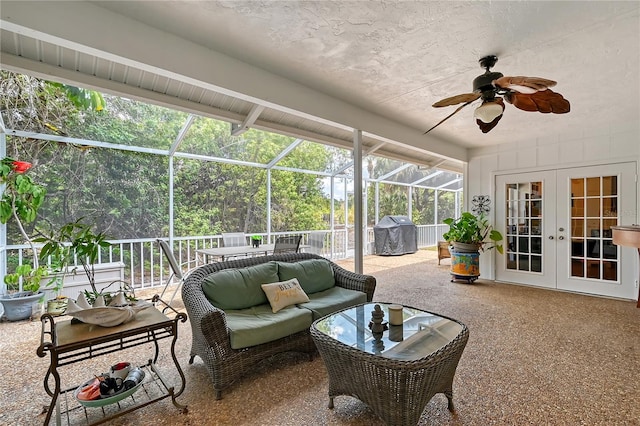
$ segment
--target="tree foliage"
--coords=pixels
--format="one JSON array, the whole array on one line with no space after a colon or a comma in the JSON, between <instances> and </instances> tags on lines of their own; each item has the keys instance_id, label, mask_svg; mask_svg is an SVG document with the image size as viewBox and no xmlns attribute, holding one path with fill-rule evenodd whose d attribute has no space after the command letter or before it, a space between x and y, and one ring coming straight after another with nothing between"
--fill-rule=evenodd
<instances>
[{"instance_id":1,"label":"tree foliage","mask_svg":"<svg viewBox=\"0 0 640 426\"><path fill-rule=\"evenodd\" d=\"M217 234L224 232L262 233L267 231L268 199L270 195L271 232L328 229L331 203L323 177L304 171L331 172L352 161L350 151L305 141L276 162L277 156L293 143L299 143L295 138L251 129L239 136L232 136L229 123L199 116L194 117L181 140L179 135L190 119L188 113L104 94L98 98L89 91L6 71L0 71L0 110L6 127L70 138L67 143L7 135L7 156L34 164L32 174L47 187L46 199L34 224L41 229L54 229L82 217L94 224L97 232L103 232L113 239L153 238L169 235L170 176L173 172L174 234L179 237ZM408 214L407 186L383 184L380 188L380 214ZM413 215L417 223L432 223L434 191L415 190L413 202ZM396 161L370 157L368 173L379 176L397 167ZM344 223L345 200L336 200L335 224ZM374 217L374 191L369 189L368 215L370 225ZM18 243L17 233L10 220L8 230L9 243ZM353 193L347 202L349 224L353 223ZM171 160L167 153L177 143L177 154ZM351 176L353 169L347 168L342 175ZM269 174L271 178L270 194L266 188ZM238 162L248 162L256 167L242 166ZM128 147L143 147L142 153ZM271 164L284 170L267 168ZM211 156L224 161L210 161Z\"/></svg>"}]
</instances>

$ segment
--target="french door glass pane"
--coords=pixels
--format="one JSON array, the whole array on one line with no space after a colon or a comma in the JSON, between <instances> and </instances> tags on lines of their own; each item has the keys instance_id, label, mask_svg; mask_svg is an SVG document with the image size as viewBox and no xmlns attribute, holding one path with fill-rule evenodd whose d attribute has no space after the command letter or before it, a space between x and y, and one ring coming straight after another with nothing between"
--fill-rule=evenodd
<instances>
[{"instance_id":1,"label":"french door glass pane","mask_svg":"<svg viewBox=\"0 0 640 426\"><path fill-rule=\"evenodd\" d=\"M618 224L618 199L617 176L603 176L571 179L571 276L614 281L618 280L618 267L619 251L617 246L613 244L611 227Z\"/></svg>"},{"instance_id":2,"label":"french door glass pane","mask_svg":"<svg viewBox=\"0 0 640 426\"><path fill-rule=\"evenodd\" d=\"M542 216L543 200L543 192L542 181L505 184L506 200L506 265L506 269L542 273L542 246L543 220Z\"/></svg>"}]
</instances>

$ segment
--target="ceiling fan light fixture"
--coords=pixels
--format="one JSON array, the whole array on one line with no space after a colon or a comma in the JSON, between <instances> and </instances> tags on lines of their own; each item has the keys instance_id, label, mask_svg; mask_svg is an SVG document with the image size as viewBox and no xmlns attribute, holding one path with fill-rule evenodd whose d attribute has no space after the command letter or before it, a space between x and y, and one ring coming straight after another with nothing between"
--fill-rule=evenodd
<instances>
[{"instance_id":1,"label":"ceiling fan light fixture","mask_svg":"<svg viewBox=\"0 0 640 426\"><path fill-rule=\"evenodd\" d=\"M562 95L551 90L557 83L545 78L521 76L505 76L501 73L490 70L499 59L493 54L480 59L480 66L485 69L485 73L473 79L473 91L445 98L431 105L436 108L458 105L457 109L426 131L428 133L453 116L465 107L479 99L483 102L474 112L474 118L481 131L485 134L495 127L502 117L505 108L504 99L520 110L545 113L564 114L570 112L570 103Z\"/></svg>"},{"instance_id":2,"label":"ceiling fan light fixture","mask_svg":"<svg viewBox=\"0 0 640 426\"><path fill-rule=\"evenodd\" d=\"M504 106L498 103L489 101L484 101L474 112L474 117L480 120L485 123L490 123L503 113Z\"/></svg>"}]
</instances>

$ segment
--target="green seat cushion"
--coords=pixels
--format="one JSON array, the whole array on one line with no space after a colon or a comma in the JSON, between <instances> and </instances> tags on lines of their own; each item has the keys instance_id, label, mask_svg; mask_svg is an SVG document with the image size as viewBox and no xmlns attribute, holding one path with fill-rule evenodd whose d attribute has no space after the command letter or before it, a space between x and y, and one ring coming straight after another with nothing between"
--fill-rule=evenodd
<instances>
[{"instance_id":1,"label":"green seat cushion","mask_svg":"<svg viewBox=\"0 0 640 426\"><path fill-rule=\"evenodd\" d=\"M278 272L281 281L285 281L296 278L307 295L323 291L335 286L335 280L332 267L330 263L323 259L311 259L299 261L294 263L278 262Z\"/></svg>"},{"instance_id":2,"label":"green seat cushion","mask_svg":"<svg viewBox=\"0 0 640 426\"><path fill-rule=\"evenodd\" d=\"M308 295L310 301L306 303L302 303L297 306L307 309L313 312L313 320L317 319L347 307L367 302L366 293L354 290L347 289L337 286L335 286L327 290Z\"/></svg>"},{"instance_id":3,"label":"green seat cushion","mask_svg":"<svg viewBox=\"0 0 640 426\"><path fill-rule=\"evenodd\" d=\"M314 320L311 311L293 306L289 306L273 314L271 306L269 303L242 310L233 310L225 311L227 324L230 331L230 344L233 349L240 349L273 341L301 331L308 330Z\"/></svg>"},{"instance_id":4,"label":"green seat cushion","mask_svg":"<svg viewBox=\"0 0 640 426\"><path fill-rule=\"evenodd\" d=\"M280 281L278 274L278 266L276 262L271 261L263 264L242 268L222 270L209 275L203 280L202 289L206 296L213 305L223 310L234 309L245 309L251 307L268 303L268 299L261 287L262 284L271 283Z\"/></svg>"}]
</instances>

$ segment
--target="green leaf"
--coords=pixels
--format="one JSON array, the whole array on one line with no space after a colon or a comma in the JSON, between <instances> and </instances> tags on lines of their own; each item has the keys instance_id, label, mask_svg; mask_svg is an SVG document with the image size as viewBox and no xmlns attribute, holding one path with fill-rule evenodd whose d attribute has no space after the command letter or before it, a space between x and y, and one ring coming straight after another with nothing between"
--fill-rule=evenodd
<instances>
[{"instance_id":1,"label":"green leaf","mask_svg":"<svg viewBox=\"0 0 640 426\"><path fill-rule=\"evenodd\" d=\"M10 218L12 214L12 210L11 206L10 201L5 199L5 197L4 196L1 202L0 200L0 222L4 224L6 224Z\"/></svg>"}]
</instances>

